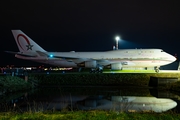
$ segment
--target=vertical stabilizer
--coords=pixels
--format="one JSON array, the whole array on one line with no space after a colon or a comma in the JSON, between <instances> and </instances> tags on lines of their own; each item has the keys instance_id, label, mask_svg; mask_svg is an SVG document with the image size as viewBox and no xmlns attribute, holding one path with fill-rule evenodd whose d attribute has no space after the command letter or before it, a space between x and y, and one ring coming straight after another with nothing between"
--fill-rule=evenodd
<instances>
[{"instance_id":1,"label":"vertical stabilizer","mask_svg":"<svg viewBox=\"0 0 180 120\"><path fill-rule=\"evenodd\" d=\"M45 50L36 43L24 33L20 30L12 30L12 32L18 47L20 52L35 52L37 51L46 52Z\"/></svg>"}]
</instances>

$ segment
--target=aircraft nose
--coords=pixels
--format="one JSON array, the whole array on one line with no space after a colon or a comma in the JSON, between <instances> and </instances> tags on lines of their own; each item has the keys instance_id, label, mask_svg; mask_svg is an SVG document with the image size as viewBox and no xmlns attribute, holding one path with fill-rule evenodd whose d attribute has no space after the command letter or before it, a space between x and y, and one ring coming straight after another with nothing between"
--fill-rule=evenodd
<instances>
[{"instance_id":1,"label":"aircraft nose","mask_svg":"<svg viewBox=\"0 0 180 120\"><path fill-rule=\"evenodd\" d=\"M171 55L170 60L171 58L172 62L176 61L178 59L176 57Z\"/></svg>"}]
</instances>

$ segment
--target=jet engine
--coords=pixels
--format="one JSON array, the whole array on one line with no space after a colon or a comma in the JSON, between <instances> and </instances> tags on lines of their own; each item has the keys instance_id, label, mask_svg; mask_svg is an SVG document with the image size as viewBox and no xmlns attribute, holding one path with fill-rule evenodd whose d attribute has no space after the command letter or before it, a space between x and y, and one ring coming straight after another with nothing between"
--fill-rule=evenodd
<instances>
[{"instance_id":1,"label":"jet engine","mask_svg":"<svg viewBox=\"0 0 180 120\"><path fill-rule=\"evenodd\" d=\"M114 70L121 70L122 68L122 64L120 63L114 63L116 64L111 64L111 69Z\"/></svg>"}]
</instances>

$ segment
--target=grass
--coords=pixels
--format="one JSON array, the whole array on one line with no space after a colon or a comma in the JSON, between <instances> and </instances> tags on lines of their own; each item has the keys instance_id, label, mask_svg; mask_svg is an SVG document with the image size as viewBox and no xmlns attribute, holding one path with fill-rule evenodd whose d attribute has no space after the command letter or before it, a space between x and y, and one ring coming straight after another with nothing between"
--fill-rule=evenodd
<instances>
[{"instance_id":1,"label":"grass","mask_svg":"<svg viewBox=\"0 0 180 120\"><path fill-rule=\"evenodd\" d=\"M119 74L115 74L109 73L101 74L97 73L93 74L82 74L78 73L74 74L67 73L69 74L52 74L54 73L46 74L29 74L29 79L36 80L40 86L51 86L70 85L76 85L80 86L87 85L91 85L95 86L100 85L106 85L108 86L113 85L117 86L121 85L122 86L126 85L141 86L145 87L144 86L148 87L150 78L151 76L154 77L173 77L180 78L180 73L153 73L149 72L152 70L145 71L148 73L142 73L140 72L136 73L132 73L130 71L132 70L125 70L123 71L128 71L131 73L128 73L122 72ZM117 71L112 71L115 72L119 72Z\"/></svg>"},{"instance_id":2,"label":"grass","mask_svg":"<svg viewBox=\"0 0 180 120\"><path fill-rule=\"evenodd\" d=\"M108 70L104 70L103 73L156 73L155 70L112 70L114 71Z\"/></svg>"},{"instance_id":3,"label":"grass","mask_svg":"<svg viewBox=\"0 0 180 120\"><path fill-rule=\"evenodd\" d=\"M14 76L0 76L0 92L5 93L9 93L25 90L30 89L31 87L30 83L26 82L24 79Z\"/></svg>"},{"instance_id":4,"label":"grass","mask_svg":"<svg viewBox=\"0 0 180 120\"><path fill-rule=\"evenodd\" d=\"M133 86L137 86L148 87L150 78L151 76L156 77L173 77L180 78L180 73L151 73L149 72L153 70L147 70L146 73L129 73L113 74L109 73L105 74L97 74L99 73L93 74L52 74L29 74L29 79L27 83L24 79L14 76L0 76L0 93L10 93L22 90L31 89L35 83L37 83L37 86L57 86L57 87L65 85L78 86L82 86L86 85L93 86L126 86L128 85ZM180 83L176 83L172 84L168 89L176 91L180 91ZM124 72L128 72L127 71L131 72L133 70L124 70ZM143 70L138 70L141 71L145 71ZM113 72L117 72L119 71L115 71ZM32 82L33 84L29 84Z\"/></svg>"},{"instance_id":5,"label":"grass","mask_svg":"<svg viewBox=\"0 0 180 120\"><path fill-rule=\"evenodd\" d=\"M39 112L31 113L27 112L23 113L15 113L11 112L5 113L0 113L0 119L3 120L73 120L71 119L76 120L157 120L155 119L162 120L179 120L180 116L180 114L172 113L148 113L144 112L140 113L122 113L110 111L68 111L70 112L64 111L60 111L62 112Z\"/></svg>"}]
</instances>

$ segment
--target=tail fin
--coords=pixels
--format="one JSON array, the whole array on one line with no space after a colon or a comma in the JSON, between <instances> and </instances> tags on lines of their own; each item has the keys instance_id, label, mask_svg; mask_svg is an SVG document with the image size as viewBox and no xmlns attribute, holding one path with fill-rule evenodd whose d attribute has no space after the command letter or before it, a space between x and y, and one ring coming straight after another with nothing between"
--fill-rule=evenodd
<instances>
[{"instance_id":1,"label":"tail fin","mask_svg":"<svg viewBox=\"0 0 180 120\"><path fill-rule=\"evenodd\" d=\"M20 30L12 30L12 32L18 47L20 52L35 52L37 51L46 52L45 50L36 43L24 33Z\"/></svg>"}]
</instances>

